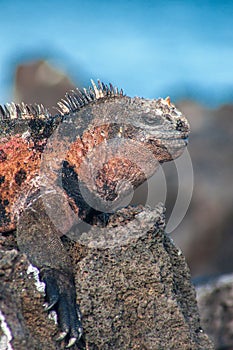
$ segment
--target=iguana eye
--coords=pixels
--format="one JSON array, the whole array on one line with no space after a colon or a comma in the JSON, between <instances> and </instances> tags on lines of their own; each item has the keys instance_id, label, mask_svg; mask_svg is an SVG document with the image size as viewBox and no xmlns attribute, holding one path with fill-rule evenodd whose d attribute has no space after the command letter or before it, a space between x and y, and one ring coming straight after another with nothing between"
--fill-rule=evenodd
<instances>
[{"instance_id":1,"label":"iguana eye","mask_svg":"<svg viewBox=\"0 0 233 350\"><path fill-rule=\"evenodd\" d=\"M160 117L155 115L147 114L146 114L142 116L143 121L145 124L153 126L154 125L158 125L160 122Z\"/></svg>"}]
</instances>

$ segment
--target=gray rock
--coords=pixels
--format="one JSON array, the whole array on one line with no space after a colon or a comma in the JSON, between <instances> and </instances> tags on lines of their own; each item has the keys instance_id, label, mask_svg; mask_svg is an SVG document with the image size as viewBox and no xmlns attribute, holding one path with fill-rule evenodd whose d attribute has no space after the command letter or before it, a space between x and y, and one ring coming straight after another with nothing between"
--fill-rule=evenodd
<instances>
[{"instance_id":1,"label":"gray rock","mask_svg":"<svg viewBox=\"0 0 233 350\"><path fill-rule=\"evenodd\" d=\"M201 321L207 333L213 341L216 349L222 349L233 350L233 274L228 275L224 275L215 279L211 279L208 283L201 285L197 287L197 299L201 317Z\"/></svg>"}]
</instances>

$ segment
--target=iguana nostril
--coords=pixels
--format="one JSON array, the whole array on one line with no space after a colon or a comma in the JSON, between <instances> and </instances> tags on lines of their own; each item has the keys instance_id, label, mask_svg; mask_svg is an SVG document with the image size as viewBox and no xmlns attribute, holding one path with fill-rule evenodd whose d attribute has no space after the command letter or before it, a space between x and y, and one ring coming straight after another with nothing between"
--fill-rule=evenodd
<instances>
[{"instance_id":1,"label":"iguana nostril","mask_svg":"<svg viewBox=\"0 0 233 350\"><path fill-rule=\"evenodd\" d=\"M176 130L184 133L189 131L189 127L186 121L182 120L183 119L178 119L176 123Z\"/></svg>"}]
</instances>

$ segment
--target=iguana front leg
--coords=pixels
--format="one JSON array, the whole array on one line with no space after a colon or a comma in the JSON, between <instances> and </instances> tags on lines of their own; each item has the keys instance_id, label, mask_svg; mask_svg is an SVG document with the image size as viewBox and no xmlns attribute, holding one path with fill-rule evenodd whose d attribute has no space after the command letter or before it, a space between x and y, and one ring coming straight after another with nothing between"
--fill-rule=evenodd
<instances>
[{"instance_id":1,"label":"iguana front leg","mask_svg":"<svg viewBox=\"0 0 233 350\"><path fill-rule=\"evenodd\" d=\"M69 347L79 340L82 334L81 316L79 308L76 303L76 295L73 272L71 261L60 239L58 230L52 222L46 211L43 201L43 197L39 195L31 201L19 216L17 227L17 240L20 250L25 252L31 263L40 269L40 274L41 280L45 282L46 286L46 298L48 302L47 310L56 309L58 316L58 321L61 331L57 339L60 340L67 338Z\"/></svg>"}]
</instances>

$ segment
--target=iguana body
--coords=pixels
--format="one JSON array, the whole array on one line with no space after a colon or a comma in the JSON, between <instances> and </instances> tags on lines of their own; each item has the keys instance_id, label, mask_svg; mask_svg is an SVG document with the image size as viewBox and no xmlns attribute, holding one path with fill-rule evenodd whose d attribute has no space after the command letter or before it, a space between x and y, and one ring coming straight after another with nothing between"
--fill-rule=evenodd
<instances>
[{"instance_id":1,"label":"iguana body","mask_svg":"<svg viewBox=\"0 0 233 350\"><path fill-rule=\"evenodd\" d=\"M71 262L59 238L69 231L77 217L91 224L96 224L101 211L111 211L113 206L129 192L131 187L136 188L155 172L158 162L164 162L177 157L182 153L186 145L189 132L189 126L184 116L171 104L169 99L149 100L128 97L111 86L99 83L97 88L93 82L93 88L74 91L58 104L61 112L53 117L43 106L30 106L12 104L0 108L0 232L5 232L17 228L17 238L20 249L26 253L33 264L41 269L41 277L46 283L46 291L50 309L56 305L61 331L60 339L69 336L68 346L73 345L82 333L80 314L75 307L75 289ZM80 184L90 201L84 200Z\"/></svg>"}]
</instances>

